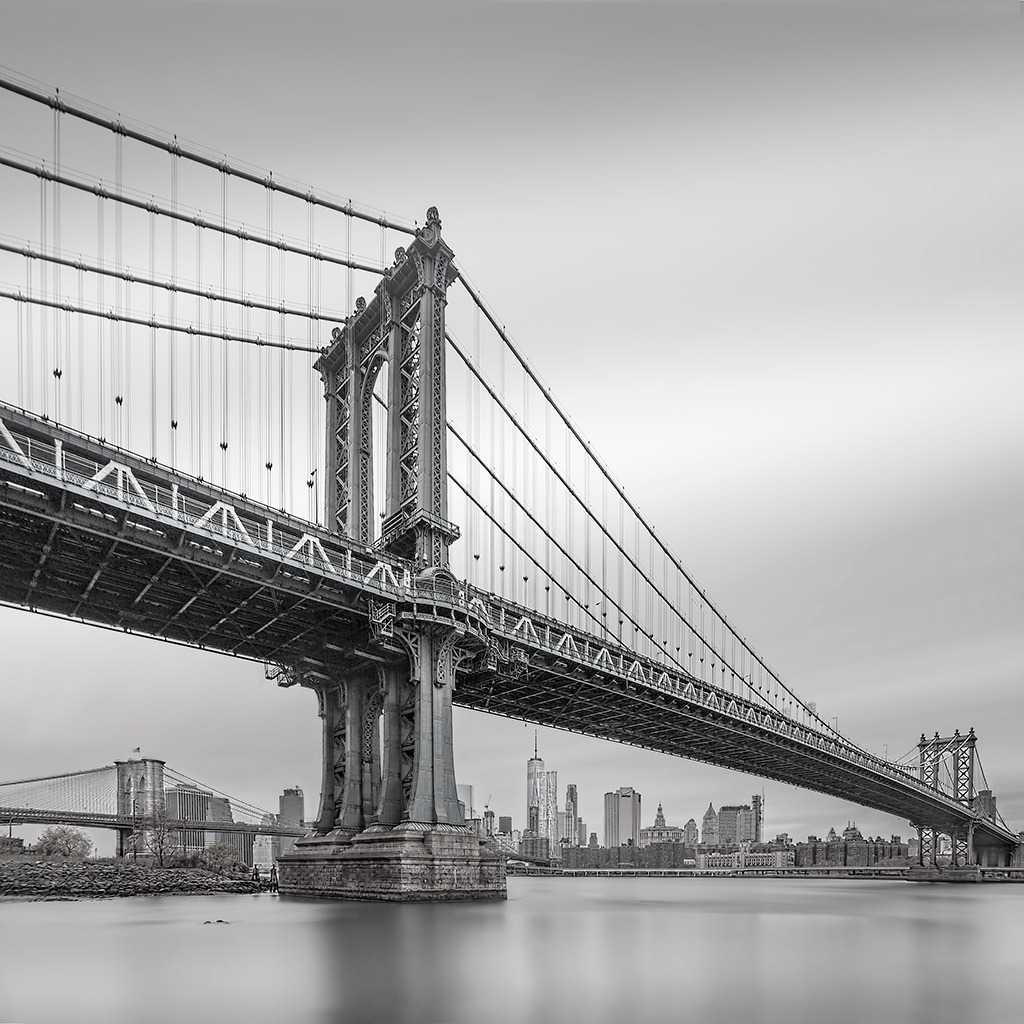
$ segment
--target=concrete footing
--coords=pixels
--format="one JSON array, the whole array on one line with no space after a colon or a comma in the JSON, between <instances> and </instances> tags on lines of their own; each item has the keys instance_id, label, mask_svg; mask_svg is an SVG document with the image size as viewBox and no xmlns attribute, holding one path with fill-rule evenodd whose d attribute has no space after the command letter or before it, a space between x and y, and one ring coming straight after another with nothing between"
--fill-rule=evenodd
<instances>
[{"instance_id":1,"label":"concrete footing","mask_svg":"<svg viewBox=\"0 0 1024 1024\"><path fill-rule=\"evenodd\" d=\"M949 882L956 883L977 882L981 881L981 869L977 864L961 867L913 866L908 870L906 877L908 881L929 882Z\"/></svg>"},{"instance_id":2,"label":"concrete footing","mask_svg":"<svg viewBox=\"0 0 1024 1024\"><path fill-rule=\"evenodd\" d=\"M323 836L309 836L298 840L292 851L278 859L280 893L287 895L373 901L445 901L507 898L504 861L475 834L464 828L410 823L388 829L372 825L370 830L354 834L336 831Z\"/></svg>"}]
</instances>

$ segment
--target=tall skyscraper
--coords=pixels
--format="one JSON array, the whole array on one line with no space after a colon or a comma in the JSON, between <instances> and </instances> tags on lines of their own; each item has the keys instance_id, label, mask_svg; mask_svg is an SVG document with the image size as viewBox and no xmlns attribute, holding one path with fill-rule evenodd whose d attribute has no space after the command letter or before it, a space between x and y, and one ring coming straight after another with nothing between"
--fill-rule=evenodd
<instances>
[{"instance_id":1,"label":"tall skyscraper","mask_svg":"<svg viewBox=\"0 0 1024 1024\"><path fill-rule=\"evenodd\" d=\"M457 799L463 809L463 818L466 823L478 816L474 804L473 786L470 784L457 784Z\"/></svg>"},{"instance_id":2,"label":"tall skyscraper","mask_svg":"<svg viewBox=\"0 0 1024 1024\"><path fill-rule=\"evenodd\" d=\"M694 819L692 818L687 821L683 828L683 844L687 846L694 847L698 845L699 841L699 834L697 825Z\"/></svg>"},{"instance_id":3,"label":"tall skyscraper","mask_svg":"<svg viewBox=\"0 0 1024 1024\"><path fill-rule=\"evenodd\" d=\"M718 845L719 839L718 816L714 810L713 806L710 802L708 809L703 816L702 825L701 843L704 845Z\"/></svg>"},{"instance_id":4,"label":"tall skyscraper","mask_svg":"<svg viewBox=\"0 0 1024 1024\"><path fill-rule=\"evenodd\" d=\"M559 824L559 812L557 806L557 772L549 769L545 775L546 814L542 817L540 835L549 841L550 856L557 859L561 858L561 846L560 841L562 830Z\"/></svg>"},{"instance_id":5,"label":"tall skyscraper","mask_svg":"<svg viewBox=\"0 0 1024 1024\"><path fill-rule=\"evenodd\" d=\"M617 791L605 793L605 845L609 848L626 845L631 841L633 846L639 846L640 832L641 795L631 787L620 787Z\"/></svg>"},{"instance_id":6,"label":"tall skyscraper","mask_svg":"<svg viewBox=\"0 0 1024 1024\"><path fill-rule=\"evenodd\" d=\"M541 806L546 803L546 790L544 774L544 762L539 757L537 746L537 734L535 731L535 749L534 756L527 761L527 806L526 825L527 829L539 835L540 829Z\"/></svg>"},{"instance_id":7,"label":"tall skyscraper","mask_svg":"<svg viewBox=\"0 0 1024 1024\"><path fill-rule=\"evenodd\" d=\"M570 845L575 846L579 845L578 830L578 799L577 788L575 784L568 784L565 801L565 819L564 838L568 840Z\"/></svg>"},{"instance_id":8,"label":"tall skyscraper","mask_svg":"<svg viewBox=\"0 0 1024 1024\"><path fill-rule=\"evenodd\" d=\"M285 788L279 799L279 819L281 824L303 825L304 819L304 797L303 792L298 786L291 788ZM281 837L280 854L288 853L295 845L295 837Z\"/></svg>"},{"instance_id":9,"label":"tall skyscraper","mask_svg":"<svg viewBox=\"0 0 1024 1024\"><path fill-rule=\"evenodd\" d=\"M763 843L764 828L763 815L764 811L763 804L763 795L755 793L752 797L753 823L753 834L750 840L756 843Z\"/></svg>"},{"instance_id":10,"label":"tall skyscraper","mask_svg":"<svg viewBox=\"0 0 1024 1024\"><path fill-rule=\"evenodd\" d=\"M545 770L544 763L537 752L537 740L535 735L535 754L527 763L527 813L528 828L539 837L548 838L552 856L556 856L561 833L558 826L557 793L557 771Z\"/></svg>"},{"instance_id":11,"label":"tall skyscraper","mask_svg":"<svg viewBox=\"0 0 1024 1024\"><path fill-rule=\"evenodd\" d=\"M505 834L511 834L512 830L512 816L499 816L498 821L498 832Z\"/></svg>"}]
</instances>

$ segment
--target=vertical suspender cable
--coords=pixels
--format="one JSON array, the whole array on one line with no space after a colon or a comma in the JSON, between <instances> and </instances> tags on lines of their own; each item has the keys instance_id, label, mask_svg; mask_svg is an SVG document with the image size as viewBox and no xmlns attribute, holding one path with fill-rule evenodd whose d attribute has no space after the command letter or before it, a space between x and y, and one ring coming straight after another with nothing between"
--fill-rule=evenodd
<instances>
[{"instance_id":1,"label":"vertical suspender cable","mask_svg":"<svg viewBox=\"0 0 1024 1024\"><path fill-rule=\"evenodd\" d=\"M315 432L311 458L315 472L323 467L319 454L324 435L326 420L326 413L322 382L314 378ZM317 314L315 324L317 347L319 347L323 334L323 327L320 317L322 306L322 288L323 260L318 257L315 267L315 306ZM319 500L320 487L327 485L320 474L317 478L314 490L314 502L315 508L314 521L319 525L321 521L321 504Z\"/></svg>"},{"instance_id":2,"label":"vertical suspender cable","mask_svg":"<svg viewBox=\"0 0 1024 1024\"><path fill-rule=\"evenodd\" d=\"M266 408L265 420L266 434L264 441L265 448L266 488L264 499L267 505L271 505L273 501L272 486L272 472L274 460L273 445L273 408L272 365L269 350L261 357L261 364L265 364L266 395L261 396ZM266 247L266 300L267 304L266 325L266 339L271 340L273 332L273 323L271 310L273 291L273 249L269 243ZM266 207L266 222L268 243L272 237L273 225L273 177L271 172L267 178Z\"/></svg>"},{"instance_id":3,"label":"vertical suspender cable","mask_svg":"<svg viewBox=\"0 0 1024 1024\"><path fill-rule=\"evenodd\" d=\"M316 398L316 373L310 372L309 378L307 421L308 426L307 441L307 464L309 468L307 482L308 513L307 517L310 522L314 521L315 502L314 489L316 468L315 461L314 418L317 407ZM307 309L311 314L314 310L313 285L314 260L306 258L306 299ZM307 250L313 251L314 217L314 205L311 199L307 201ZM306 317L307 347L313 347L313 320Z\"/></svg>"},{"instance_id":4,"label":"vertical suspender cable","mask_svg":"<svg viewBox=\"0 0 1024 1024\"><path fill-rule=\"evenodd\" d=\"M479 560L477 548L479 542L476 532L473 504L467 496L465 504L467 521L466 550L466 575L471 585L476 585L478 581L474 571ZM466 372L466 414L469 425L469 435L475 444L479 444L478 429L475 412L475 403L478 390L473 387L473 374ZM478 482L479 474L475 461L467 458L466 475L469 491L474 495L478 495ZM480 331L479 310L474 309L474 360L478 368L480 364Z\"/></svg>"},{"instance_id":5,"label":"vertical suspender cable","mask_svg":"<svg viewBox=\"0 0 1024 1024\"><path fill-rule=\"evenodd\" d=\"M61 115L58 89L54 106L53 131L53 151L55 175L52 184L53 251L56 256L61 257L61 226L60 187L58 180L61 170L61 152L60 137ZM55 358L53 367L55 415L59 423L62 415L61 402L61 386L64 364L62 349L62 334L59 311L54 312L54 338ZM61 265L58 261L54 267L54 292L57 299L61 299Z\"/></svg>"},{"instance_id":6,"label":"vertical suspender cable","mask_svg":"<svg viewBox=\"0 0 1024 1024\"><path fill-rule=\"evenodd\" d=\"M97 393L99 398L98 423L99 436L104 439L107 435L108 411L106 401L107 374L104 341L104 320L101 316L97 321L98 383ZM97 194L97 239L98 261L101 267L105 267L104 236L105 209L103 198ZM100 310L104 308L105 275L100 274L97 281L98 303Z\"/></svg>"},{"instance_id":7,"label":"vertical suspender cable","mask_svg":"<svg viewBox=\"0 0 1024 1024\"><path fill-rule=\"evenodd\" d=\"M282 347L278 350L279 394L279 443L280 461L279 484L279 509L286 510L290 503L286 498L286 493L289 489L290 452L288 443L287 378L288 365L285 351ZM283 246L279 251L279 282L281 310L280 315L280 340L284 341L286 337L286 315L284 309L286 294L286 255Z\"/></svg>"},{"instance_id":8,"label":"vertical suspender cable","mask_svg":"<svg viewBox=\"0 0 1024 1024\"><path fill-rule=\"evenodd\" d=\"M229 485L228 473L229 417L229 345L225 342L221 342L222 355L221 366L221 432L220 447L222 454L222 474L221 483L226 489ZM227 275L227 232L221 231L221 267L220 280L222 294L228 294ZM227 220L227 200L228 176L222 168L221 173L221 226L225 229ZM227 308L225 302L219 304L222 333L227 333Z\"/></svg>"},{"instance_id":9,"label":"vertical suspender cable","mask_svg":"<svg viewBox=\"0 0 1024 1024\"><path fill-rule=\"evenodd\" d=\"M201 334L197 334L190 340L191 356L194 373L193 398L191 416L194 427L194 456L193 473L205 479L204 458L205 447L204 442L204 377L202 369L203 353L199 339ZM197 219L195 227L195 279L197 293L195 299L196 324L199 332L203 331L203 302L201 292L203 273L202 230Z\"/></svg>"},{"instance_id":10,"label":"vertical suspender cable","mask_svg":"<svg viewBox=\"0 0 1024 1024\"><path fill-rule=\"evenodd\" d=\"M578 555L575 545L575 540L572 522L574 511L570 496L566 489L565 500L565 546L574 556ZM575 588L574 572L570 562L566 558L562 583L566 599ZM565 480L572 484L571 436L567 431L565 437ZM566 623L571 625L571 607L567 600L562 606Z\"/></svg>"},{"instance_id":11,"label":"vertical suspender cable","mask_svg":"<svg viewBox=\"0 0 1024 1024\"><path fill-rule=\"evenodd\" d=\"M114 399L115 435L116 443L120 446L125 445L123 411L126 389L123 373L123 326L121 318L123 311L123 284L121 276L123 261L123 207L121 201L123 186L123 136L119 133L115 133L115 177L114 222L115 268L117 272L114 283L115 293L115 318L112 324L114 343L115 374L114 378L115 394Z\"/></svg>"},{"instance_id":12,"label":"vertical suspender cable","mask_svg":"<svg viewBox=\"0 0 1024 1024\"><path fill-rule=\"evenodd\" d=\"M240 361L241 365L239 380L241 392L239 406L239 435L241 465L240 472L240 489L242 494L248 494L249 484L250 435L249 414L249 393L250 387L249 344L241 346ZM238 241L239 277L239 297L247 295L245 285L245 240L239 237ZM247 302L239 319L244 318L244 329L240 332L248 339L252 339L251 324L251 307Z\"/></svg>"},{"instance_id":13,"label":"vertical suspender cable","mask_svg":"<svg viewBox=\"0 0 1024 1024\"><path fill-rule=\"evenodd\" d=\"M153 459L157 459L157 426L158 422L157 397L157 360L158 356L157 339L157 330L155 326L150 328L150 452ZM149 275L151 280L155 280L156 244L156 212L151 209L149 213ZM150 302L149 303L151 320L155 320L155 290L151 285L148 289Z\"/></svg>"},{"instance_id":14,"label":"vertical suspender cable","mask_svg":"<svg viewBox=\"0 0 1024 1024\"><path fill-rule=\"evenodd\" d=\"M203 455L204 463L208 461L208 473L204 473L204 478L214 482L217 465L216 454L219 425L216 415L217 394L216 379L215 340L207 338L205 342L201 342L201 351L205 356L206 369L205 376L206 406L204 430L205 444ZM206 317L207 329L212 333L216 328L215 303L212 286L209 286L209 296L207 302ZM200 243L204 249L207 240L205 220L199 229ZM206 282L204 277L200 276L196 285L200 290ZM212 267L210 273L212 279L216 271Z\"/></svg>"},{"instance_id":15,"label":"vertical suspender cable","mask_svg":"<svg viewBox=\"0 0 1024 1024\"><path fill-rule=\"evenodd\" d=\"M545 552L545 574L546 578L545 591L545 614L551 616L551 589L555 581L552 577L553 570L552 559L552 539L550 535L546 536ZM554 483L550 472L545 465L543 471L545 502L545 514L546 522L551 524L551 528L555 530L554 497ZM545 450L551 451L551 442L550 403L544 402L545 426Z\"/></svg>"},{"instance_id":16,"label":"vertical suspender cable","mask_svg":"<svg viewBox=\"0 0 1024 1024\"><path fill-rule=\"evenodd\" d=\"M45 414L49 412L48 392L46 386L46 376L51 365L50 355L48 321L48 309L44 304L40 310L40 399ZM40 249L44 254L48 247L47 186L45 177L40 177ZM40 291L45 298L48 293L48 260L40 260Z\"/></svg>"},{"instance_id":17,"label":"vertical suspender cable","mask_svg":"<svg viewBox=\"0 0 1024 1024\"><path fill-rule=\"evenodd\" d=\"M172 331L168 340L169 358L170 412L170 457L172 466L177 467L177 447L178 409L177 402L178 386L177 351L178 345L177 332ZM170 238L170 281L176 284L177 257L177 217L172 217L169 224ZM178 157L173 148L170 154L170 193L171 209L176 212L178 195ZM171 289L168 296L169 308L169 323L176 324L176 291Z\"/></svg>"},{"instance_id":18,"label":"vertical suspender cable","mask_svg":"<svg viewBox=\"0 0 1024 1024\"><path fill-rule=\"evenodd\" d=\"M601 540L601 587L602 591L601 608L601 619L604 633L608 635L608 601L606 596L608 591L607 540L606 534L602 533ZM608 521L608 501L607 482L602 476L602 521L607 527Z\"/></svg>"},{"instance_id":19,"label":"vertical suspender cable","mask_svg":"<svg viewBox=\"0 0 1024 1024\"><path fill-rule=\"evenodd\" d=\"M502 597L507 596L505 592L506 547L504 534L501 532L499 542L500 546L499 563L499 569L500 593ZM505 480L505 417L500 420L501 426L501 434L499 448L499 454L498 471L500 479ZM503 395L506 393L506 372L505 347L502 345L500 352L499 385L499 393ZM499 521L506 522L505 514L506 504L503 495L499 496L500 508L498 514Z\"/></svg>"},{"instance_id":20,"label":"vertical suspender cable","mask_svg":"<svg viewBox=\"0 0 1024 1024\"><path fill-rule=\"evenodd\" d=\"M17 329L17 351L18 405L22 408L26 408L24 392L25 347L24 330L24 312L23 307L28 304L19 300L16 304Z\"/></svg>"}]
</instances>

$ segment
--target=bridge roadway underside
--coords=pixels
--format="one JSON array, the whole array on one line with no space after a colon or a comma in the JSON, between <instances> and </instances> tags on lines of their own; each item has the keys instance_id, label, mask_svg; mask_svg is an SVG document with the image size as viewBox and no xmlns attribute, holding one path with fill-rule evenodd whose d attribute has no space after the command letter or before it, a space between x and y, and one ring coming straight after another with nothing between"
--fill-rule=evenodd
<instances>
[{"instance_id":1,"label":"bridge roadway underside","mask_svg":"<svg viewBox=\"0 0 1024 1024\"><path fill-rule=\"evenodd\" d=\"M183 529L138 529L97 500L95 509L84 505L81 496L71 499L55 480L39 479L29 491L0 479L0 602L261 661L285 664L328 677L369 660L386 660L395 656L370 644L368 589L349 579L325 580L297 563L239 554L229 542L197 537ZM941 830L964 827L972 816L965 808L951 810L947 800L776 732L688 701L683 695L663 692L579 665L569 665L535 649L525 671L485 671L478 666L458 674L454 702L470 708L685 757L814 790Z\"/></svg>"}]
</instances>

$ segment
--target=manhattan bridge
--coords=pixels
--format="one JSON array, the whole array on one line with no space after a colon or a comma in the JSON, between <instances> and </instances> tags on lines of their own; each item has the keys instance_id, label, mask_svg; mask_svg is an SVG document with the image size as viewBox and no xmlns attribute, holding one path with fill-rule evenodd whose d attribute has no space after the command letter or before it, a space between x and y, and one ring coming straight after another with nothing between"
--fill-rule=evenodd
<instances>
[{"instance_id":1,"label":"manhattan bridge","mask_svg":"<svg viewBox=\"0 0 1024 1024\"><path fill-rule=\"evenodd\" d=\"M463 823L454 783L452 704L686 757L810 789L905 818L919 830L922 865L934 865L942 836L950 837L953 867L1009 864L1020 838L999 816L971 732L921 738L906 757L891 762L859 747L795 693L689 574L581 434L456 261L434 207L418 225L300 185L6 72L0 78L2 122L20 127L0 148L0 328L0 600L9 605L261 662L279 684L313 689L323 723L323 783L316 827L281 864L282 891L377 898L503 895L504 871Z\"/></svg>"}]
</instances>

